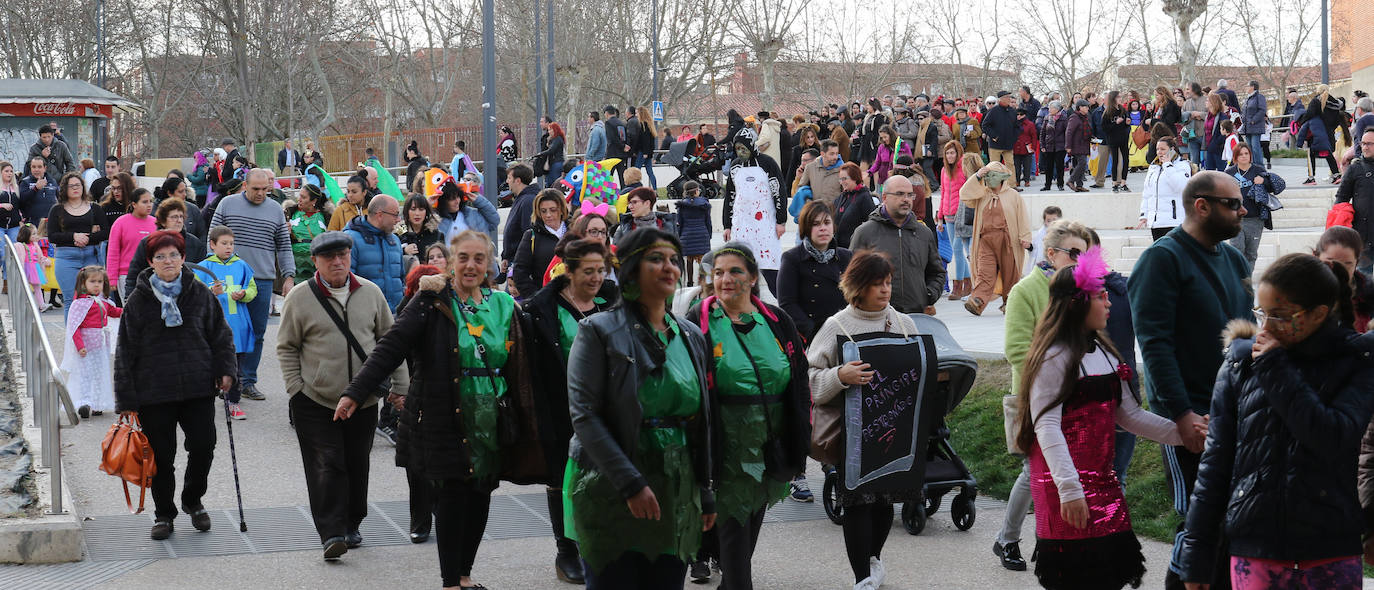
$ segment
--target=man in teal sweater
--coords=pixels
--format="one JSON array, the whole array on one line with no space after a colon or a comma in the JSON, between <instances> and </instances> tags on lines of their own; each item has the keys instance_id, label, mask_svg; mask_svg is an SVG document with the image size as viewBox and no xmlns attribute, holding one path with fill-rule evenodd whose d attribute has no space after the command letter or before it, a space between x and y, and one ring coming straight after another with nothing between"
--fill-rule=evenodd
<instances>
[{"instance_id":1,"label":"man in teal sweater","mask_svg":"<svg viewBox=\"0 0 1374 590\"><path fill-rule=\"evenodd\" d=\"M1232 319L1252 320L1253 291L1249 279L1249 266L1243 255L1225 241L1238 234L1245 211L1238 183L1221 172L1209 171L1192 176L1182 193L1186 216L1183 223L1144 251L1129 278L1128 288L1137 338L1143 358L1147 397L1151 411L1176 422L1185 446L1162 446L1167 479L1171 486L1176 512L1186 515L1205 439L1194 427L1206 421L1216 377L1223 359L1220 337L1225 325ZM1167 589L1184 588L1177 573L1177 548L1164 582Z\"/></svg>"}]
</instances>

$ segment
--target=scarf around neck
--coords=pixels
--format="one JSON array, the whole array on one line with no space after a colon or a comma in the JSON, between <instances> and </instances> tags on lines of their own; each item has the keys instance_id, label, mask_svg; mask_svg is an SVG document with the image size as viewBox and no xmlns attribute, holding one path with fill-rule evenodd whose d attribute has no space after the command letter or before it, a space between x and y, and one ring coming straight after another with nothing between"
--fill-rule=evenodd
<instances>
[{"instance_id":1,"label":"scarf around neck","mask_svg":"<svg viewBox=\"0 0 1374 590\"><path fill-rule=\"evenodd\" d=\"M166 327L177 327L182 325L182 316L176 301L182 290L181 274L179 273L172 281L164 282L155 274L150 274L149 282L154 295L161 304L161 317Z\"/></svg>"},{"instance_id":2,"label":"scarf around neck","mask_svg":"<svg viewBox=\"0 0 1374 590\"><path fill-rule=\"evenodd\" d=\"M817 249L813 244L809 237L802 239L802 244L806 252L815 260L821 264L827 264L834 258L837 253L837 248L830 247L822 251Z\"/></svg>"}]
</instances>

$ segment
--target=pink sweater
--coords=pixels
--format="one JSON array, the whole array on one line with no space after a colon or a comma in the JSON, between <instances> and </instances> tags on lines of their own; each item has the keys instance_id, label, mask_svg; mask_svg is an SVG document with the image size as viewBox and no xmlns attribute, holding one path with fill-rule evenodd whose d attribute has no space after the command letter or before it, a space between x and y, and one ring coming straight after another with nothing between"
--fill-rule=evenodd
<instances>
[{"instance_id":1,"label":"pink sweater","mask_svg":"<svg viewBox=\"0 0 1374 590\"><path fill-rule=\"evenodd\" d=\"M944 166L940 167L941 178L939 216L943 218L952 218L959 212L959 192L966 180L962 165L956 166L957 174L953 176L949 175Z\"/></svg>"},{"instance_id":2,"label":"pink sweater","mask_svg":"<svg viewBox=\"0 0 1374 590\"><path fill-rule=\"evenodd\" d=\"M113 223L107 246L107 271L112 280L125 275L139 243L142 239L157 230L155 217L150 215L141 219L134 215L128 214L120 217Z\"/></svg>"}]
</instances>

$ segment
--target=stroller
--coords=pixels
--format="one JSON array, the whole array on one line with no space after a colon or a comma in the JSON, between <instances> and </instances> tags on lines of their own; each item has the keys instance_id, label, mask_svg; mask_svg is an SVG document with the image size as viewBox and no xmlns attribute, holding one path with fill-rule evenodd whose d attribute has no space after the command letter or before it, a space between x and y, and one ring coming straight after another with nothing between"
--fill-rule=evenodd
<instances>
[{"instance_id":1,"label":"stroller","mask_svg":"<svg viewBox=\"0 0 1374 590\"><path fill-rule=\"evenodd\" d=\"M695 138L683 142L675 142L671 144L668 153L662 157L662 163L674 166L679 170L680 175L667 186L667 199L674 200L683 198L682 185L688 181L695 181L701 186L701 196L709 200L720 198L722 186L708 175L722 168L725 160L722 156L723 148L717 145L707 146L701 155L696 155L697 143Z\"/></svg>"},{"instance_id":2,"label":"stroller","mask_svg":"<svg viewBox=\"0 0 1374 590\"><path fill-rule=\"evenodd\" d=\"M960 490L951 502L950 510L955 526L964 532L972 527L976 517L974 502L977 492L977 482L950 444L950 432L943 418L960 403L971 389L977 375L978 363L959 346L941 320L922 314L910 314L919 333L933 336L936 348L938 376L936 394L942 398L936 400L935 406L944 408L930 429L922 503L907 503L902 506L901 517L905 529L913 536L923 531L927 521L940 507L944 496L956 488ZM822 496L823 507L828 518L836 524L843 524L843 508L836 503L836 491L841 484L838 472L833 466L826 465Z\"/></svg>"}]
</instances>

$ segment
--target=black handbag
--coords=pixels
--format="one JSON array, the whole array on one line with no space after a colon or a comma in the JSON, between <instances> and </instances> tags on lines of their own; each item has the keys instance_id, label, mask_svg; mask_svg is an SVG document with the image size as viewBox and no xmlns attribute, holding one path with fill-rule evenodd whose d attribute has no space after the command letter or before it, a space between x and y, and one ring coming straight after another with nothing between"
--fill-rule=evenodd
<instances>
[{"instance_id":1,"label":"black handbag","mask_svg":"<svg viewBox=\"0 0 1374 590\"><path fill-rule=\"evenodd\" d=\"M497 404L497 430L498 446L503 447L511 447L520 440L520 423L518 411L510 395L496 396ZM496 371L487 363L485 346L479 338L474 337L477 357L482 362L486 375L490 382L494 395L497 390L495 379ZM462 303L455 305L459 312L458 318L465 325L459 327L460 331L467 323Z\"/></svg>"},{"instance_id":2,"label":"black handbag","mask_svg":"<svg viewBox=\"0 0 1374 590\"><path fill-rule=\"evenodd\" d=\"M787 456L781 439L776 436L770 436L764 443L761 449L765 465L765 476L779 482L790 482L796 474L788 472L787 463ZM773 430L766 400L768 396L764 394L764 386L759 369L751 353L737 331L732 329L737 341L749 360L758 384L760 395L764 401L760 405L764 416L767 430L771 434Z\"/></svg>"}]
</instances>

